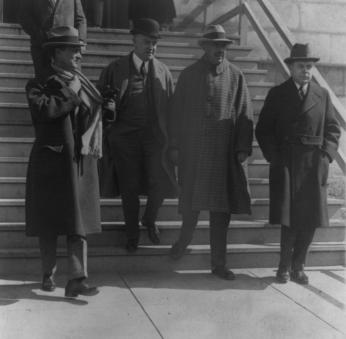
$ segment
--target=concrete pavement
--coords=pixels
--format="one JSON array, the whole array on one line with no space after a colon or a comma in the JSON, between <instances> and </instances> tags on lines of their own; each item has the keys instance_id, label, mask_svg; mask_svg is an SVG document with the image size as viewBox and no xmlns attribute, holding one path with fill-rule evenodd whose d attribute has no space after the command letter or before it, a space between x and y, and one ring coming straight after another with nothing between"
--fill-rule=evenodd
<instances>
[{"instance_id":1,"label":"concrete pavement","mask_svg":"<svg viewBox=\"0 0 346 339\"><path fill-rule=\"evenodd\" d=\"M100 294L93 297L81 297L75 300L68 300L63 297L65 281L64 277L57 277L58 288L52 293L40 291L40 279L35 276L18 276L0 277L0 339L80 339L154 339L158 338L175 339L229 339L332 339L346 338L346 267L315 267L306 269L311 281L309 286L301 286L291 282L285 285L277 284L274 279L275 269L240 269L234 270L237 276L236 281L223 281L213 276L207 271L185 271L158 273L144 273L118 272L111 274L90 276L89 283L100 286Z\"/></svg>"}]
</instances>

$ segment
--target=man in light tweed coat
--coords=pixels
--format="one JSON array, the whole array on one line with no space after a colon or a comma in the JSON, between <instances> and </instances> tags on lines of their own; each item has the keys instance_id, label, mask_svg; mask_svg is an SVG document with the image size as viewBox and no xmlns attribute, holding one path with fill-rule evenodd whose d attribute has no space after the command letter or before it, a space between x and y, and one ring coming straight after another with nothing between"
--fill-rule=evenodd
<instances>
[{"instance_id":1,"label":"man in light tweed coat","mask_svg":"<svg viewBox=\"0 0 346 339\"><path fill-rule=\"evenodd\" d=\"M242 164L252 152L253 129L252 112L248 90L243 75L240 70L225 59L226 48L231 42L226 36L223 27L218 25L208 27L203 37L199 42L205 53L199 60L184 70L180 75L172 102L169 119L170 144L171 148L170 155L172 160L178 164L178 173L181 190L179 202L179 210L183 217L182 229L178 240L171 248L171 258L179 259L192 239L193 232L198 220L199 212L204 209L210 211L210 236L212 273L226 280L232 280L236 276L226 267L227 237L227 232L231 214L250 213L250 198L245 174Z\"/></svg>"}]
</instances>

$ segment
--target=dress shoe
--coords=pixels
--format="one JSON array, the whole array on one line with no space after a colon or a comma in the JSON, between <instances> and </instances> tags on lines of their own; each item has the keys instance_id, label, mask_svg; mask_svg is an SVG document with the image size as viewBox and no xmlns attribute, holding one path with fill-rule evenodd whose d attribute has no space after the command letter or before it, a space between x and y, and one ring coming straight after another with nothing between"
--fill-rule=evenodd
<instances>
[{"instance_id":1,"label":"dress shoe","mask_svg":"<svg viewBox=\"0 0 346 339\"><path fill-rule=\"evenodd\" d=\"M52 275L45 275L43 276L42 285L42 290L45 291L51 292L55 290L56 286Z\"/></svg>"},{"instance_id":2,"label":"dress shoe","mask_svg":"<svg viewBox=\"0 0 346 339\"><path fill-rule=\"evenodd\" d=\"M276 281L283 284L288 282L290 278L290 275L288 270L286 270L278 269L277 273L276 274Z\"/></svg>"},{"instance_id":3,"label":"dress shoe","mask_svg":"<svg viewBox=\"0 0 346 339\"><path fill-rule=\"evenodd\" d=\"M309 283L309 279L307 275L305 274L303 270L295 270L291 272L291 277L290 275L291 280L299 284L303 285L307 285Z\"/></svg>"},{"instance_id":4,"label":"dress shoe","mask_svg":"<svg viewBox=\"0 0 346 339\"><path fill-rule=\"evenodd\" d=\"M224 267L220 267L220 268L217 267L212 270L212 274L213 274L217 276L222 279L227 280L235 280L236 277L235 277L234 273L230 270Z\"/></svg>"},{"instance_id":5,"label":"dress shoe","mask_svg":"<svg viewBox=\"0 0 346 339\"><path fill-rule=\"evenodd\" d=\"M184 256L186 247L182 246L177 242L176 243L172 245L169 255L171 259L175 260L179 260L180 259Z\"/></svg>"},{"instance_id":6,"label":"dress shoe","mask_svg":"<svg viewBox=\"0 0 346 339\"><path fill-rule=\"evenodd\" d=\"M160 233L158 228L156 224L154 223L149 223L142 219L141 223L142 223L143 226L147 228L148 234L148 236L151 242L156 245L160 244L160 240L159 235Z\"/></svg>"},{"instance_id":7,"label":"dress shoe","mask_svg":"<svg viewBox=\"0 0 346 339\"><path fill-rule=\"evenodd\" d=\"M136 252L138 248L138 241L140 240L136 239L128 239L127 243L125 247L126 247L127 252L132 253Z\"/></svg>"},{"instance_id":8,"label":"dress shoe","mask_svg":"<svg viewBox=\"0 0 346 339\"><path fill-rule=\"evenodd\" d=\"M75 298L79 295L88 296L93 296L99 293L99 290L95 287L89 287L87 283L80 279L71 279L73 280L69 280L65 288L65 297L71 298Z\"/></svg>"}]
</instances>

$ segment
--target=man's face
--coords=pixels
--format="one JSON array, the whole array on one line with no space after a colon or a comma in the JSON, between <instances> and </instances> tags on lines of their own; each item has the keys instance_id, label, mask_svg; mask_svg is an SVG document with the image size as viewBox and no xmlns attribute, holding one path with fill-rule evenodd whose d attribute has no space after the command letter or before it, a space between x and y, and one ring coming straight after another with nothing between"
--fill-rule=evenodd
<instances>
[{"instance_id":1,"label":"man's face","mask_svg":"<svg viewBox=\"0 0 346 339\"><path fill-rule=\"evenodd\" d=\"M157 39L152 38L141 34L136 34L133 39L134 45L134 51L139 58L144 61L147 61L153 58L155 54L157 46Z\"/></svg>"},{"instance_id":2,"label":"man's face","mask_svg":"<svg viewBox=\"0 0 346 339\"><path fill-rule=\"evenodd\" d=\"M65 46L67 47L60 48L56 48L54 58L56 65L66 70L71 70L80 69L81 61L82 57L81 52L81 48L78 46Z\"/></svg>"},{"instance_id":3,"label":"man's face","mask_svg":"<svg viewBox=\"0 0 346 339\"><path fill-rule=\"evenodd\" d=\"M226 52L227 44L223 42L203 42L201 47L202 47L208 60L211 64L217 65L221 63L224 60Z\"/></svg>"},{"instance_id":4,"label":"man's face","mask_svg":"<svg viewBox=\"0 0 346 339\"><path fill-rule=\"evenodd\" d=\"M294 81L300 85L303 85L310 82L312 78L312 71L314 64L314 62L310 61L296 61L288 65L291 73L291 75Z\"/></svg>"}]
</instances>

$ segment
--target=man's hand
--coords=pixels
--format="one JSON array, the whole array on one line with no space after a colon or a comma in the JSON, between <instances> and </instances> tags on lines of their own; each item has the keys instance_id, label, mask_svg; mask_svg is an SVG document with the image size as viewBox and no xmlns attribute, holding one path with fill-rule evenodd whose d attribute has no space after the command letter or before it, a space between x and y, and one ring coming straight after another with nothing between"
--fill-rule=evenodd
<instances>
[{"instance_id":1,"label":"man's hand","mask_svg":"<svg viewBox=\"0 0 346 339\"><path fill-rule=\"evenodd\" d=\"M244 152L238 152L237 154L237 158L240 163L242 163L248 158L248 154Z\"/></svg>"},{"instance_id":2,"label":"man's hand","mask_svg":"<svg viewBox=\"0 0 346 339\"><path fill-rule=\"evenodd\" d=\"M114 112L116 111L116 104L114 100L110 99L111 100L105 100L103 107L106 111L107 110Z\"/></svg>"}]
</instances>

